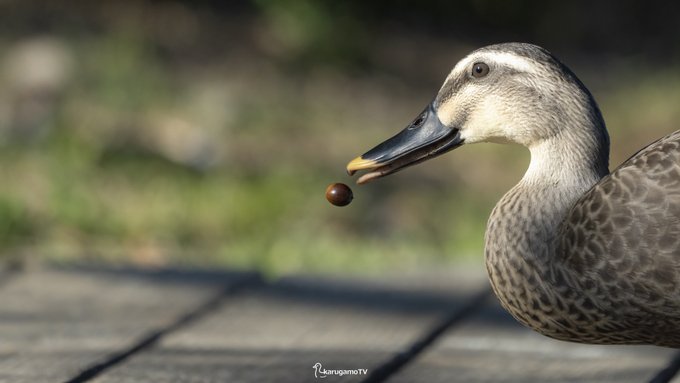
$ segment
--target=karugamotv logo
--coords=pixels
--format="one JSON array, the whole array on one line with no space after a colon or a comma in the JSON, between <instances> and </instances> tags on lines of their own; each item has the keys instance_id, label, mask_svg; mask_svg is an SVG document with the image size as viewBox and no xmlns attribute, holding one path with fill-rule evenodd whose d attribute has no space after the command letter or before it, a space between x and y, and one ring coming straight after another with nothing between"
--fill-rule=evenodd
<instances>
[{"instance_id":1,"label":"karugamotv logo","mask_svg":"<svg viewBox=\"0 0 680 383\"><path fill-rule=\"evenodd\" d=\"M369 369L325 369L320 362L317 362L313 365L315 378L320 379L325 378L331 375L339 376L352 375L366 375Z\"/></svg>"}]
</instances>

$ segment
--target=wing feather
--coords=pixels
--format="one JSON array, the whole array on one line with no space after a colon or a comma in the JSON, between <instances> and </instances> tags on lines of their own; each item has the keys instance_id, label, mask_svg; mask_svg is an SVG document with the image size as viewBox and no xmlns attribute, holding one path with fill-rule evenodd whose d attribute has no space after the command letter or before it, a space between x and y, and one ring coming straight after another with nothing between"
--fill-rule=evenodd
<instances>
[{"instance_id":1,"label":"wing feather","mask_svg":"<svg viewBox=\"0 0 680 383\"><path fill-rule=\"evenodd\" d=\"M574 270L589 289L588 293L600 306L614 309L627 319L638 321L658 320L680 324L680 131L677 131L645 147L604 178L577 201L563 223L558 241L558 257L569 269Z\"/></svg>"}]
</instances>

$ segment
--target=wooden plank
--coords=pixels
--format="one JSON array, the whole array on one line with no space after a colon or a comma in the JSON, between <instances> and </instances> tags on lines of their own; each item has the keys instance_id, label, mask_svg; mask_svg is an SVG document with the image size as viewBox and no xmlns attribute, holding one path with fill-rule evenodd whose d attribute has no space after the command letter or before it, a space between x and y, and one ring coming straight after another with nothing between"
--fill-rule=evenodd
<instances>
[{"instance_id":1,"label":"wooden plank","mask_svg":"<svg viewBox=\"0 0 680 383\"><path fill-rule=\"evenodd\" d=\"M215 294L226 284L241 281L245 275L190 272L147 272L128 270L114 270L106 271L41 269L16 275L0 289L0 381L25 382L51 382L68 380L84 369L109 358L114 353L127 348L150 331L166 326L178 317Z\"/></svg>"},{"instance_id":2,"label":"wooden plank","mask_svg":"<svg viewBox=\"0 0 680 383\"><path fill-rule=\"evenodd\" d=\"M209 317L163 339L154 349L141 353L97 378L98 383L123 382L311 382L316 381L313 366L320 362L324 369L345 370L374 369L413 342L454 307L460 306L485 284L484 273L463 271L459 273L405 277L369 282L358 280L331 281L327 279L289 278L271 284L256 291L250 290L231 299ZM360 382L366 375L345 375L341 378L329 375L327 381Z\"/></svg>"},{"instance_id":3,"label":"wooden plank","mask_svg":"<svg viewBox=\"0 0 680 383\"><path fill-rule=\"evenodd\" d=\"M672 356L673 350L658 347L638 346L592 346L558 341L540 335L518 324L498 304L493 296L484 309L461 325L450 330L428 351L390 379L388 383L425 382L432 383L457 381L466 382L615 382L647 382L656 372L665 367Z\"/></svg>"}]
</instances>

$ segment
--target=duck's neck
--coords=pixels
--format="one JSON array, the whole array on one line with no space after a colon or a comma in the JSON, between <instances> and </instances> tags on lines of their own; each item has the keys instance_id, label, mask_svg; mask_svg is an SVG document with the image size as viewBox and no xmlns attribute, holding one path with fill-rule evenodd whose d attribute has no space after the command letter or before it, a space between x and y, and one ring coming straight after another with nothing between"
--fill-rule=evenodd
<instances>
[{"instance_id":1,"label":"duck's neck","mask_svg":"<svg viewBox=\"0 0 680 383\"><path fill-rule=\"evenodd\" d=\"M557 136L530 147L531 163L522 180L501 199L494 209L489 220L486 235L486 263L493 288L501 302L518 320L533 327L532 321L527 317L532 311L530 306L537 304L531 300L541 296L552 302L559 299L559 286L552 285L555 281L546 276L555 274L553 262L560 225L575 202L607 173L608 140L595 137L561 137ZM557 338L560 334L551 334ZM602 124L601 129L606 133Z\"/></svg>"}]
</instances>

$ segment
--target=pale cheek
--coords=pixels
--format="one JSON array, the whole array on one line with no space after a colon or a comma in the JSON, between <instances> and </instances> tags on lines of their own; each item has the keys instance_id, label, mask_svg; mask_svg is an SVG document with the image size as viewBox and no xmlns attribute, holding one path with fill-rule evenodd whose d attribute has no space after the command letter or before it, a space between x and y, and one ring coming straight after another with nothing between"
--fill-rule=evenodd
<instances>
[{"instance_id":1,"label":"pale cheek","mask_svg":"<svg viewBox=\"0 0 680 383\"><path fill-rule=\"evenodd\" d=\"M454 100L449 100L442 105L440 105L437 111L437 115L440 121L445 125L450 127L455 125L460 108Z\"/></svg>"},{"instance_id":2,"label":"pale cheek","mask_svg":"<svg viewBox=\"0 0 680 383\"><path fill-rule=\"evenodd\" d=\"M484 142L497 142L514 141L513 133L507 124L509 121L502 116L502 110L494 99L489 99L474 109L469 116L461 132L461 136L467 143Z\"/></svg>"},{"instance_id":3,"label":"pale cheek","mask_svg":"<svg viewBox=\"0 0 680 383\"><path fill-rule=\"evenodd\" d=\"M459 127L466 122L470 113L475 107L478 95L475 91L475 87L466 86L461 89L454 95L439 106L437 110L437 114L441 122L445 125L451 127Z\"/></svg>"},{"instance_id":4,"label":"pale cheek","mask_svg":"<svg viewBox=\"0 0 680 383\"><path fill-rule=\"evenodd\" d=\"M500 128L494 120L489 119L484 116L477 115L469 119L461 131L461 136L465 141L467 143L471 143L493 141L502 135Z\"/></svg>"},{"instance_id":5,"label":"pale cheek","mask_svg":"<svg viewBox=\"0 0 680 383\"><path fill-rule=\"evenodd\" d=\"M439 106L437 113L441 122L447 126L461 128L461 137L466 143L487 142L513 142L522 144L524 142L522 124L518 124L517 115L502 96L487 94L483 99L478 97L480 90L474 87L466 87L455 96Z\"/></svg>"}]
</instances>

